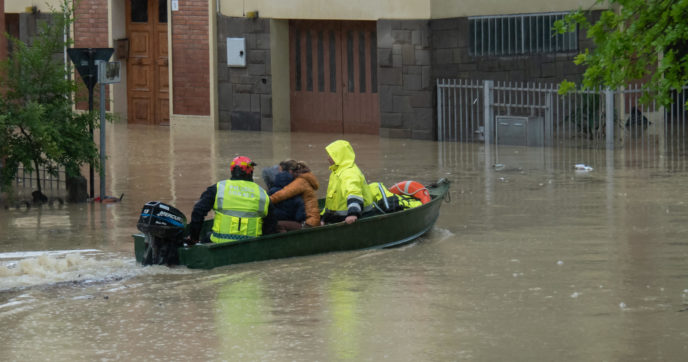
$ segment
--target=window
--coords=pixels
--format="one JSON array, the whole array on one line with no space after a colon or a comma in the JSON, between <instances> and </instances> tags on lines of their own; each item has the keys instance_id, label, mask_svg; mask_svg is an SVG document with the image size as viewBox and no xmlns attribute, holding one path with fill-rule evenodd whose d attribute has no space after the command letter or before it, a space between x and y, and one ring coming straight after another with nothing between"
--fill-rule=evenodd
<instances>
[{"instance_id":1,"label":"window","mask_svg":"<svg viewBox=\"0 0 688 362\"><path fill-rule=\"evenodd\" d=\"M167 22L167 0L159 0L158 5L158 15L159 19L158 22L162 24Z\"/></svg>"},{"instance_id":2,"label":"window","mask_svg":"<svg viewBox=\"0 0 688 362\"><path fill-rule=\"evenodd\" d=\"M546 14L537 14L469 17L469 54L475 56L502 56L551 53L578 51L577 31L561 34L556 33L554 29L554 22L563 19L568 13L550 13Z\"/></svg>"},{"instance_id":3,"label":"window","mask_svg":"<svg viewBox=\"0 0 688 362\"><path fill-rule=\"evenodd\" d=\"M131 22L137 22L144 23L148 22L148 5L147 0L131 0Z\"/></svg>"}]
</instances>

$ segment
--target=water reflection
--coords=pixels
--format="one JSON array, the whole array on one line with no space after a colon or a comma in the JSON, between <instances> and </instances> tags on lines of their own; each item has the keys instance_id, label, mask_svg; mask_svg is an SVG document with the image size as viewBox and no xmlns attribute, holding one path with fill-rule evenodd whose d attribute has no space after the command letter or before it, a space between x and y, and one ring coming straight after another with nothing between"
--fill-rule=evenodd
<instances>
[{"instance_id":1,"label":"water reflection","mask_svg":"<svg viewBox=\"0 0 688 362\"><path fill-rule=\"evenodd\" d=\"M266 299L261 280L254 275L240 280L234 280L218 285L217 305L215 309L215 319L218 343L221 349L220 355L230 359L243 360L262 358L267 356L254 355L255 351L264 351L264 346L274 344L271 336L262 326L269 323L271 309L267 303L270 299Z\"/></svg>"},{"instance_id":2,"label":"water reflection","mask_svg":"<svg viewBox=\"0 0 688 362\"><path fill-rule=\"evenodd\" d=\"M0 347L6 360L24 359L331 360L541 360L543 355L556 360L681 360L688 345L684 316L688 301L685 271L688 206L684 190L688 175L683 158L662 152L662 144L651 153L581 149L509 147L485 148L483 144L435 143L430 141L383 139L371 136L347 136L357 152L357 162L369 180L390 184L409 179L429 182L445 176L452 181L451 203L444 204L435 228L417 243L400 249L340 253L232 266L206 271L141 267L134 264L131 237L143 203L154 199L170 203L189 215L195 200L208 185L229 176L228 163L237 154L247 154L259 163L257 172L288 157L307 161L323 185L329 172L324 147L340 135L214 131L203 124L161 128L116 124L108 134L107 194L124 196L122 203L69 205L60 209L0 210L0 290ZM576 172L574 164L590 165L592 171Z\"/></svg>"}]
</instances>

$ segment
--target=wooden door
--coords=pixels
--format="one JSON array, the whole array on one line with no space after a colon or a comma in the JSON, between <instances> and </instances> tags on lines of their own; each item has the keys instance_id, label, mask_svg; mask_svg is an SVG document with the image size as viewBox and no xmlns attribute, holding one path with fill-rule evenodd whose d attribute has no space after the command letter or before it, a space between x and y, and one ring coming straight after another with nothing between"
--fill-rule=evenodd
<instances>
[{"instance_id":1,"label":"wooden door","mask_svg":"<svg viewBox=\"0 0 688 362\"><path fill-rule=\"evenodd\" d=\"M375 22L300 21L291 21L290 26L290 52L291 130L299 131L379 134L379 98L377 93L376 28Z\"/></svg>"},{"instance_id":2,"label":"wooden door","mask_svg":"<svg viewBox=\"0 0 688 362\"><path fill-rule=\"evenodd\" d=\"M343 71L345 78L343 85L343 133L357 133L378 134L380 125L379 118L379 99L377 85L377 51L376 26L374 22L344 22L342 26L343 48Z\"/></svg>"},{"instance_id":3,"label":"wooden door","mask_svg":"<svg viewBox=\"0 0 688 362\"><path fill-rule=\"evenodd\" d=\"M167 25L167 0L126 0L127 28L127 37L129 41L129 55L127 61L127 87L128 119L129 123L139 123L161 125L169 125L169 93Z\"/></svg>"}]
</instances>

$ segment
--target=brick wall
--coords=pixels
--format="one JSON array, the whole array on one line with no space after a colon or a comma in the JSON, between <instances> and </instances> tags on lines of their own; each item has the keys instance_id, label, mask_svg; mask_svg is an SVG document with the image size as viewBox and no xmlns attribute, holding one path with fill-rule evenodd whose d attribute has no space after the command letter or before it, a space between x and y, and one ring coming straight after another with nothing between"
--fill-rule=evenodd
<instances>
[{"instance_id":1,"label":"brick wall","mask_svg":"<svg viewBox=\"0 0 688 362\"><path fill-rule=\"evenodd\" d=\"M385 137L402 138L433 139L434 135L433 127L433 100L432 96L434 84L431 78L431 57L430 28L427 20L379 20L377 24L378 54L378 80L379 84L381 121L380 135Z\"/></svg>"},{"instance_id":2,"label":"brick wall","mask_svg":"<svg viewBox=\"0 0 688 362\"><path fill-rule=\"evenodd\" d=\"M74 43L72 47L77 48L104 48L108 47L108 0L79 0L75 10L74 33ZM88 110L88 92L83 82L77 73L77 79L80 88L77 94L77 109ZM94 109L98 112L99 92L99 85L94 86ZM109 102L107 106L109 110Z\"/></svg>"},{"instance_id":3,"label":"brick wall","mask_svg":"<svg viewBox=\"0 0 688 362\"><path fill-rule=\"evenodd\" d=\"M217 74L218 78L219 129L272 131L272 81L270 64L271 60L270 51L270 21L265 19L253 19L218 16L218 31L217 44L218 66ZM245 38L246 62L246 67L227 67L227 46L226 42L228 37Z\"/></svg>"},{"instance_id":4,"label":"brick wall","mask_svg":"<svg viewBox=\"0 0 688 362\"><path fill-rule=\"evenodd\" d=\"M172 12L171 30L172 34L172 50L171 54L173 67L172 71L173 85L173 110L174 114L193 115L210 115L209 47L209 23L208 0L179 0L179 10Z\"/></svg>"},{"instance_id":5,"label":"brick wall","mask_svg":"<svg viewBox=\"0 0 688 362\"><path fill-rule=\"evenodd\" d=\"M81 0L77 2L78 7L75 9L74 36L74 47L79 48L103 48L108 46L108 0Z\"/></svg>"}]
</instances>

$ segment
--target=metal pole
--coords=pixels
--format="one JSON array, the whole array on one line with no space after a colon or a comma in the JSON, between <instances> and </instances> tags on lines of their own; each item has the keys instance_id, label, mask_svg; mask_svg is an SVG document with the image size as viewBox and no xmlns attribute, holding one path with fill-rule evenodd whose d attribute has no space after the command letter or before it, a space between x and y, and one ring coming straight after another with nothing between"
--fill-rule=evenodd
<instances>
[{"instance_id":1,"label":"metal pole","mask_svg":"<svg viewBox=\"0 0 688 362\"><path fill-rule=\"evenodd\" d=\"M101 79L99 79L100 87L100 194L101 202L103 202L105 195L105 135L106 131L105 112L105 85ZM99 74L104 74L104 69L106 62L101 61L98 65Z\"/></svg>"},{"instance_id":2,"label":"metal pole","mask_svg":"<svg viewBox=\"0 0 688 362\"><path fill-rule=\"evenodd\" d=\"M444 91L443 86L444 82L443 78L441 81L438 77L437 82L437 89L438 87L437 96L437 107L438 111L437 124L437 141L444 141L443 132L444 134L443 123L444 119L443 114L443 108L444 106L442 100L442 96Z\"/></svg>"},{"instance_id":3,"label":"metal pole","mask_svg":"<svg viewBox=\"0 0 688 362\"><path fill-rule=\"evenodd\" d=\"M92 162L89 165L89 178L90 190L90 194L91 200L94 196L94 168ZM93 86L89 86L88 90L89 94L88 105L89 113L93 113ZM89 132L91 136L91 139L93 139L93 126L89 123Z\"/></svg>"},{"instance_id":4,"label":"metal pole","mask_svg":"<svg viewBox=\"0 0 688 362\"><path fill-rule=\"evenodd\" d=\"M611 89L607 89L604 91L605 95L605 106L606 140L606 147L609 151L614 149L614 128L615 124L614 115L614 93Z\"/></svg>"},{"instance_id":5,"label":"metal pole","mask_svg":"<svg viewBox=\"0 0 688 362\"><path fill-rule=\"evenodd\" d=\"M483 89L484 95L484 100L483 104L484 108L484 130L485 148L489 147L493 142L493 116L492 111L493 93L494 81L490 80L485 80Z\"/></svg>"},{"instance_id":6,"label":"metal pole","mask_svg":"<svg viewBox=\"0 0 688 362\"><path fill-rule=\"evenodd\" d=\"M91 115L93 111L93 89L95 84L92 81L94 75L89 73L88 78L89 78L87 82L89 95L88 102L88 110ZM89 170L90 198L93 199L94 197L94 170L93 165L91 162L89 165ZM89 55L89 67L92 69L91 65L94 63L95 50L90 47L88 53ZM89 122L89 132L91 136L91 140L93 140L93 135L94 135L92 126Z\"/></svg>"}]
</instances>

